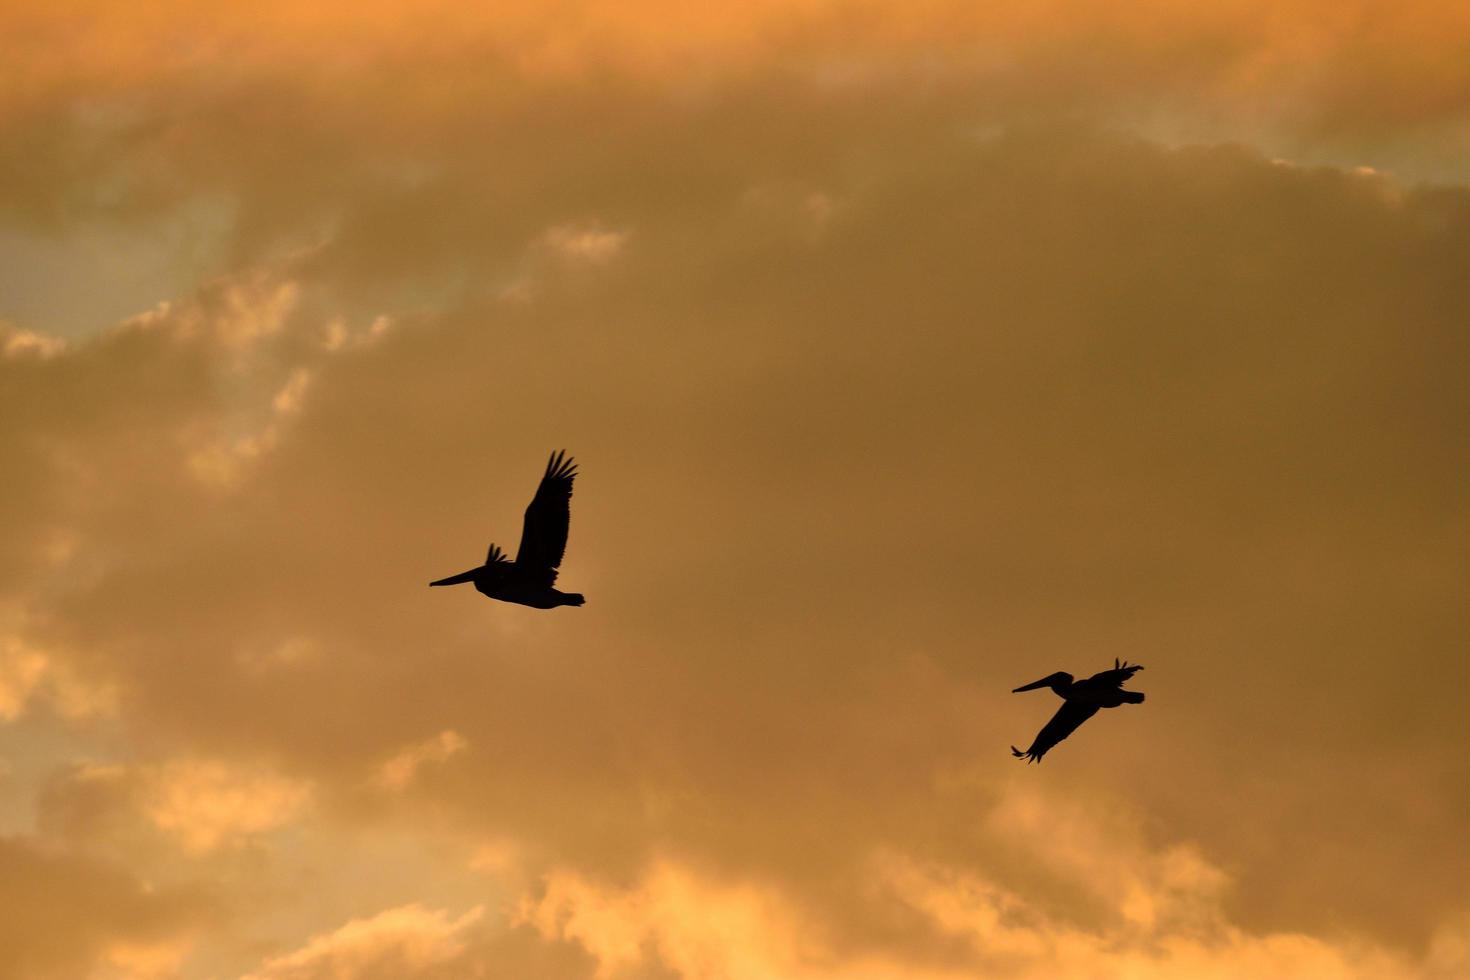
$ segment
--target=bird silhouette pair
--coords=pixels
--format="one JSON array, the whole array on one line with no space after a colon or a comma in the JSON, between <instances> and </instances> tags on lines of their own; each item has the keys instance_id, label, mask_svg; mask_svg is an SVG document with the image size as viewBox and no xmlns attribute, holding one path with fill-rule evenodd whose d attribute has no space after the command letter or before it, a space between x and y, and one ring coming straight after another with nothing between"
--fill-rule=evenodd
<instances>
[{"instance_id":1,"label":"bird silhouette pair","mask_svg":"<svg viewBox=\"0 0 1470 980\"><path fill-rule=\"evenodd\" d=\"M461 573L431 582L431 587L473 583L477 591L490 598L540 609L584 605L583 594L562 592L554 588L567 543L573 482L577 471L572 459L562 451L553 454L525 515L521 542L514 562L492 542L485 563ZM1039 763L1048 751L1101 709L1144 702L1144 693L1123 690L1123 684L1143 667L1115 660L1115 666L1078 682L1067 672L1058 672L1013 690L1017 693L1047 687L1063 699L1062 705L1025 752L1011 746L1014 757Z\"/></svg>"}]
</instances>

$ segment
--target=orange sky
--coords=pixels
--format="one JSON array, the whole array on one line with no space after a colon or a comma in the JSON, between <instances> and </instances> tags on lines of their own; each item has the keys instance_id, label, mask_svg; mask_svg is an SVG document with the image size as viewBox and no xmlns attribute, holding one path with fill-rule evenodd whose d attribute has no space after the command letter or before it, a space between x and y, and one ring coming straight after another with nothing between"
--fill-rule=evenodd
<instances>
[{"instance_id":1,"label":"orange sky","mask_svg":"<svg viewBox=\"0 0 1470 980\"><path fill-rule=\"evenodd\" d=\"M977 978L1452 978L1470 975L1470 722L1456 694L1465 686L1470 209L1470 17L1447 4L1083 2L1037 4L761 2L712 16L690 3L445 4L195 5L0 5L0 730L0 978L83 980L906 980ZM580 463L563 587L588 595L585 608L535 611L424 583L469 566L492 540L510 549L548 451L565 446ZM1008 692L1055 669L1090 675L1120 657L1143 663L1147 704L1101 714L1035 767L1012 760L1054 709L1052 695Z\"/></svg>"}]
</instances>

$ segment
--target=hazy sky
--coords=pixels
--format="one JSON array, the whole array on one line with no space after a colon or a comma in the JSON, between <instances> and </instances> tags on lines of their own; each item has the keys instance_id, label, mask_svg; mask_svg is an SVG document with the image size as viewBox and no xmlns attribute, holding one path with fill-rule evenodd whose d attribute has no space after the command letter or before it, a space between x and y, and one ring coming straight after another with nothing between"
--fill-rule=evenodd
<instances>
[{"instance_id":1,"label":"hazy sky","mask_svg":"<svg viewBox=\"0 0 1470 980\"><path fill-rule=\"evenodd\" d=\"M1453 3L1308 0L837 3L533 2L502 4L73 4L0 2L0 937L0 977L33 980L958 980L965 978L1461 978L1470 975L1470 573L1470 12ZM562 588L587 594L586 607L535 611L425 584L517 543L522 512L551 449L566 447L580 464ZM1035 767L1013 761L1058 702L1009 690L1058 669L1086 676L1119 657L1142 662L1146 705L1102 713Z\"/></svg>"}]
</instances>

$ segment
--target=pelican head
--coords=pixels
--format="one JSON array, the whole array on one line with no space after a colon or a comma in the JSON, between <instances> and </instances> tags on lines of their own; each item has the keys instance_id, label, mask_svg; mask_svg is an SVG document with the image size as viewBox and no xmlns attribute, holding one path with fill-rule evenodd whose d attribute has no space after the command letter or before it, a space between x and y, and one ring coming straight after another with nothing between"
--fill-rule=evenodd
<instances>
[{"instance_id":1,"label":"pelican head","mask_svg":"<svg viewBox=\"0 0 1470 980\"><path fill-rule=\"evenodd\" d=\"M1074 680L1072 674L1065 672L1056 672L1029 684L1013 689L1013 694L1048 687L1059 695L1072 686Z\"/></svg>"}]
</instances>

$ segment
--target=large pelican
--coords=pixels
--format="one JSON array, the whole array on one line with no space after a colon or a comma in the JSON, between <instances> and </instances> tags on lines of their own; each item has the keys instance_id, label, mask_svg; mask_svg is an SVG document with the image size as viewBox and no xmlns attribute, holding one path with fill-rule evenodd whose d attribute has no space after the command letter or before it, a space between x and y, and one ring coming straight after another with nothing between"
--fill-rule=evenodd
<instances>
[{"instance_id":1,"label":"large pelican","mask_svg":"<svg viewBox=\"0 0 1470 980\"><path fill-rule=\"evenodd\" d=\"M563 451L552 455L532 501L526 509L522 536L516 559L512 562L492 542L484 565L430 583L431 587L473 582L477 591L490 598L545 609L564 605L581 606L585 602L582 593L563 593L553 587L565 552L569 526L569 505L576 468Z\"/></svg>"},{"instance_id":2,"label":"large pelican","mask_svg":"<svg viewBox=\"0 0 1470 980\"><path fill-rule=\"evenodd\" d=\"M1123 690L1122 685L1136 672L1144 668L1140 665L1130 665L1115 659L1115 667L1076 682L1070 673L1058 672L1013 690L1016 693L1047 687L1064 699L1064 703L1036 737L1029 749L1023 752L1011 745L1014 757L1040 762L1047 751L1066 738L1101 708L1113 708L1125 703L1136 704L1145 701L1144 693Z\"/></svg>"}]
</instances>

